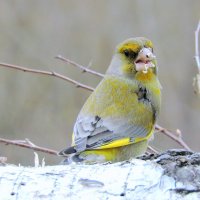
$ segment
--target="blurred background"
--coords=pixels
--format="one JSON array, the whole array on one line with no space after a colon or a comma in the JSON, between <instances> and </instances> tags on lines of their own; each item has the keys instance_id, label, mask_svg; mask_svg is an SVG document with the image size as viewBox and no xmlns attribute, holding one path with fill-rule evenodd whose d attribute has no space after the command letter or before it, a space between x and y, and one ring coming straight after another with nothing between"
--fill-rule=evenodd
<instances>
[{"instance_id":1,"label":"blurred background","mask_svg":"<svg viewBox=\"0 0 200 200\"><path fill-rule=\"evenodd\" d=\"M15 1L9 0L0 0L0 62L4 62L37 69L48 70L57 72L94 87L99 83L100 78L84 73L54 58L56 54L60 54L85 66L92 62L91 68L102 73L106 71L116 45L129 37L144 36L151 39L154 43L159 66L159 78L163 87L162 94L162 108L158 124L173 131L180 129L187 144L195 151L200 151L200 101L193 92L192 82L197 70L195 59L194 32L200 18L200 0L176 0L161 1L155 0L103 0L99 1L87 0L70 0L64 1L42 0L34 0L30 1L22 0ZM71 135L74 122L80 109L90 93L58 78L23 72L6 68L0 67L0 137L10 139L22 140L27 138L37 145L57 150L60 150L71 144ZM34 165L34 155L32 150L17 147L0 143L0 156L8 157L8 163ZM156 149L163 150L170 148L179 148L180 146L158 132L152 144ZM40 159L44 157L47 165L57 164L63 159L38 152Z\"/></svg>"}]
</instances>

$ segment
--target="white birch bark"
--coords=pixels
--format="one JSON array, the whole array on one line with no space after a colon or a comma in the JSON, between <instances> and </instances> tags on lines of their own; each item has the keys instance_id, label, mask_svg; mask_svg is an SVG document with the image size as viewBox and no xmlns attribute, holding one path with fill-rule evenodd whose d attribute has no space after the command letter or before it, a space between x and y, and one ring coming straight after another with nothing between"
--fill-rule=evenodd
<instances>
[{"instance_id":1,"label":"white birch bark","mask_svg":"<svg viewBox=\"0 0 200 200\"><path fill-rule=\"evenodd\" d=\"M143 200L162 200L191 199L193 200L200 199L200 154L196 153L179 153L187 151L177 151L178 153L173 154L168 152L161 155L150 160L145 160L135 159L123 162L111 164L96 164L92 165L78 164L63 165L39 167L20 167L12 165L0 166L0 200L10 200L17 199L21 200L42 199L47 199L60 200L65 199L80 200L84 199L89 200L120 200L124 199Z\"/></svg>"}]
</instances>

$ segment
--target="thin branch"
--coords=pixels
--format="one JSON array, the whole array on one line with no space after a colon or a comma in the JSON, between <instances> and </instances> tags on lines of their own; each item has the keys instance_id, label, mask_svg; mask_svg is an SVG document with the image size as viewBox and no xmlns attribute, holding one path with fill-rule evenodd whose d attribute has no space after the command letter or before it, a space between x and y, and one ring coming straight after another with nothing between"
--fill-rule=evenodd
<instances>
[{"instance_id":1,"label":"thin branch","mask_svg":"<svg viewBox=\"0 0 200 200\"><path fill-rule=\"evenodd\" d=\"M200 20L197 27L197 28L195 32L195 56L196 64L198 69L198 73L196 75L193 79L193 83L194 93L198 95L199 97L200 95L200 61L199 46L199 40L200 24Z\"/></svg>"},{"instance_id":2,"label":"thin branch","mask_svg":"<svg viewBox=\"0 0 200 200\"><path fill-rule=\"evenodd\" d=\"M39 152L47 153L53 155L57 155L58 152L54 150L42 147L37 146L28 140L30 142L27 142L27 140L11 140L0 138L0 143L5 143L3 144L9 145L9 144L18 146L30 149L32 149L36 151L41 151Z\"/></svg>"},{"instance_id":3,"label":"thin branch","mask_svg":"<svg viewBox=\"0 0 200 200\"><path fill-rule=\"evenodd\" d=\"M188 146L183 140L180 133L180 136L175 135L175 133L173 133L166 129L161 127L162 126L156 125L156 129L158 132L162 132L163 133L169 137L174 140L183 147L188 150L191 150ZM97 72L89 69L70 60L60 55L59 55L54 58L56 58L68 63L83 70L83 72L87 72L91 74L96 75L100 77L103 77L104 75ZM147 148L153 152L157 153L157 151L151 147L150 146ZM200 22L199 24L198 31L199 33L200 26Z\"/></svg>"},{"instance_id":4,"label":"thin branch","mask_svg":"<svg viewBox=\"0 0 200 200\"><path fill-rule=\"evenodd\" d=\"M147 147L148 152L158 154L159 152L157 150L150 146Z\"/></svg>"},{"instance_id":5,"label":"thin branch","mask_svg":"<svg viewBox=\"0 0 200 200\"><path fill-rule=\"evenodd\" d=\"M6 67L19 70L26 72L28 72L40 74L52 76L59 78L60 78L69 82L76 85L76 87L80 87L87 90L92 91L95 89L91 87L78 82L74 80L62 75L55 72L47 71L32 69L27 68L15 65L8 64L4 63L0 63L0 66ZM183 140L180 133L179 135L178 135L170 131L165 128L161 127L161 126L156 124L155 128L157 131L162 133L166 135L186 149L189 150L191 150L190 149L186 143ZM88 70L88 68L86 68L72 61L69 61L69 63L80 68L86 72L102 77L103 77L103 74L97 75L100 73L94 73L96 72L92 70ZM31 145L30 144L21 144L20 142L20 145L29 148L31 146L33 150L33 148L38 148L37 146L35 147ZM62 60L63 60L63 57L58 56L56 57ZM68 59L66 59L67 61L65 62L68 62ZM19 144L18 142L16 145ZM28 145L28 147L26 146Z\"/></svg>"},{"instance_id":6,"label":"thin branch","mask_svg":"<svg viewBox=\"0 0 200 200\"><path fill-rule=\"evenodd\" d=\"M77 87L83 88L89 90L89 91L93 91L94 89L91 87L87 85L83 84L68 77L60 74L56 72L50 71L46 71L42 70L32 69L20 66L4 63L0 63L0 67L1 66L13 69L20 70L20 71L33 73L45 75L52 76L62 79L69 82L73 84Z\"/></svg>"},{"instance_id":7,"label":"thin branch","mask_svg":"<svg viewBox=\"0 0 200 200\"><path fill-rule=\"evenodd\" d=\"M56 55L58 56L55 56L55 58L63 61L67 63L72 65L72 66L80 68L82 71L83 72L87 72L91 74L95 75L102 78L103 76L104 78L104 74L102 74L93 70L90 69L79 64L64 57L60 55Z\"/></svg>"},{"instance_id":8,"label":"thin branch","mask_svg":"<svg viewBox=\"0 0 200 200\"><path fill-rule=\"evenodd\" d=\"M180 145L185 148L185 149L190 151L191 150L187 144L183 141L182 136L180 132L175 134L176 133L174 133L170 131L165 128L161 127L160 125L156 124L155 128L157 131L162 133L166 135L170 138L175 141Z\"/></svg>"},{"instance_id":9,"label":"thin branch","mask_svg":"<svg viewBox=\"0 0 200 200\"><path fill-rule=\"evenodd\" d=\"M199 42L198 38L199 39L200 25L200 20L197 27L197 28L195 32L195 57L196 63L200 74L200 58L199 55L200 57L199 50L199 44L198 40Z\"/></svg>"}]
</instances>

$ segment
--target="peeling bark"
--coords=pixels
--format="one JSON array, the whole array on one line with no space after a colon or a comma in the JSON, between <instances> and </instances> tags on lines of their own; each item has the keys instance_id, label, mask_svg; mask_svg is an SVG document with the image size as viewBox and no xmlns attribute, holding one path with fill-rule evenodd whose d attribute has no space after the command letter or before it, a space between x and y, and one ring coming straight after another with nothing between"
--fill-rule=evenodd
<instances>
[{"instance_id":1,"label":"peeling bark","mask_svg":"<svg viewBox=\"0 0 200 200\"><path fill-rule=\"evenodd\" d=\"M172 200L179 199L200 199L200 154L182 150L173 150L157 155L144 156L139 159L135 159L128 161L111 164L96 164L92 165L76 164L38 167L19 167L10 165L0 166L0 200L17 199L23 200L38 199L67 199L80 200L85 199L89 200L102 199L100 200L109 199L132 199L137 200L144 199L153 200L157 199L162 200L168 199Z\"/></svg>"}]
</instances>

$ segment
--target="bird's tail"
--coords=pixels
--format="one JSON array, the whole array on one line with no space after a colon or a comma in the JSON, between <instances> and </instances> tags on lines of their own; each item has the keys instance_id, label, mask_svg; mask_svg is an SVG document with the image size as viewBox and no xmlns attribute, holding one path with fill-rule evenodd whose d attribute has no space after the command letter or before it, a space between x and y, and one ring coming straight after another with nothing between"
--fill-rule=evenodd
<instances>
[{"instance_id":1,"label":"bird's tail","mask_svg":"<svg viewBox=\"0 0 200 200\"><path fill-rule=\"evenodd\" d=\"M58 154L60 156L67 157L59 164L65 165L69 164L73 162L78 163L78 162L82 162L84 160L79 157L79 152L78 154L76 150L73 145L72 147L71 147L67 148L60 151Z\"/></svg>"},{"instance_id":2,"label":"bird's tail","mask_svg":"<svg viewBox=\"0 0 200 200\"><path fill-rule=\"evenodd\" d=\"M74 146L70 146L72 147L66 148L62 150L57 154L60 156L69 156L69 155L77 153L76 148L75 150Z\"/></svg>"}]
</instances>

